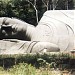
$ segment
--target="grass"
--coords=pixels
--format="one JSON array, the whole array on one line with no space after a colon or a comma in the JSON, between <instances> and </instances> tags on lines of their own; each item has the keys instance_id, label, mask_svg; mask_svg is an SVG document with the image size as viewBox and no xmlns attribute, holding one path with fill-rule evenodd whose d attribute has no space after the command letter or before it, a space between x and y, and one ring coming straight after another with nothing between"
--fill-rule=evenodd
<instances>
[{"instance_id":1,"label":"grass","mask_svg":"<svg viewBox=\"0 0 75 75\"><path fill-rule=\"evenodd\" d=\"M0 75L11 75L7 72L9 71L4 70L1 66L0 69Z\"/></svg>"},{"instance_id":2,"label":"grass","mask_svg":"<svg viewBox=\"0 0 75 75\"><path fill-rule=\"evenodd\" d=\"M4 70L1 66L0 69L0 75L62 75L60 72L60 71L51 70L48 66L48 68L41 67L38 69L31 65L32 64L21 63L17 65L14 65L13 67L6 70Z\"/></svg>"},{"instance_id":3,"label":"grass","mask_svg":"<svg viewBox=\"0 0 75 75\"><path fill-rule=\"evenodd\" d=\"M19 65L15 65L11 68L5 69L2 67L0 67L0 75L71 75L67 73L65 74L63 74L63 72L59 70L55 69L57 70L50 68L50 66L44 67L45 66L37 68L31 65L32 64L22 63L17 64Z\"/></svg>"},{"instance_id":4,"label":"grass","mask_svg":"<svg viewBox=\"0 0 75 75\"><path fill-rule=\"evenodd\" d=\"M62 70L68 69L72 68L75 64L74 65L75 60L75 56L71 56L71 55L64 53L66 54L41 54L43 55L37 54L32 55L34 54L28 54L24 55L26 54L22 55L24 54L20 55L0 55L0 65L4 67L0 67L0 75L64 75L62 71L58 70L57 69L58 68ZM67 71L66 75L69 75ZM53 69L54 67L55 69Z\"/></svg>"}]
</instances>

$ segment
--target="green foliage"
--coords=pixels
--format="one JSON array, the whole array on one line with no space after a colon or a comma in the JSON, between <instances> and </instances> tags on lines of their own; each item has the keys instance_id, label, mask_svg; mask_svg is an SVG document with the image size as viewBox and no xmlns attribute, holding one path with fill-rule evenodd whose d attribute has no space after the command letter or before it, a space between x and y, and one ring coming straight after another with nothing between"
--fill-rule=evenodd
<instances>
[{"instance_id":1,"label":"green foliage","mask_svg":"<svg viewBox=\"0 0 75 75\"><path fill-rule=\"evenodd\" d=\"M75 59L73 58L71 58L71 54L64 53L66 54L62 53L58 53L60 54L26 54L12 55L0 55L0 67L1 65L5 68L3 69L4 68L0 68L0 71L1 73L4 72L3 75L6 71L7 73L10 75L54 75L54 73L55 72L55 74L56 75L59 73L56 73L57 72L59 71L53 71L52 72L53 67L55 69L59 68L59 70L63 70L68 69L75 68L74 65L75 67ZM4 69L8 69L5 71ZM59 75L61 75L60 73Z\"/></svg>"},{"instance_id":2,"label":"green foliage","mask_svg":"<svg viewBox=\"0 0 75 75\"><path fill-rule=\"evenodd\" d=\"M58 71L52 70L51 69L47 67L45 68L41 67L38 69L33 66L31 64L21 63L17 64L19 65L15 65L11 68L9 68L6 70L1 67L0 70L0 75L57 75L57 74L61 75L60 71L56 70Z\"/></svg>"},{"instance_id":3,"label":"green foliage","mask_svg":"<svg viewBox=\"0 0 75 75\"><path fill-rule=\"evenodd\" d=\"M65 69L69 68L74 67L73 65L75 65L74 63L75 59L71 57L75 57L70 54L65 54L67 53L63 54L65 53L60 53L58 54L26 54L12 55L0 55L0 65L4 66L6 68L10 67L15 64L22 63L26 63L31 64L37 68L41 67L45 68L44 67L56 68L60 68L64 69L67 68Z\"/></svg>"},{"instance_id":4,"label":"green foliage","mask_svg":"<svg viewBox=\"0 0 75 75\"><path fill-rule=\"evenodd\" d=\"M28 0L0 0L0 17L15 17L23 20L31 24L36 25L37 25L36 14L36 12L33 5L34 5L34 0L29 0L31 3L28 2ZM38 11L38 16L39 20L40 20L43 14L46 10L46 8L43 2L41 1L43 0L38 1L40 0L36 0L36 5L35 6ZM57 4L56 9L61 9L59 10L64 9L62 10L66 9L66 8L64 0L58 0ZM73 0L71 0L67 3L69 3L69 7L68 5L69 9L73 9L74 3L73 5ZM51 11L53 7L52 3L53 5L53 3L50 1L52 0L50 0L49 4L49 8L51 4Z\"/></svg>"},{"instance_id":5,"label":"green foliage","mask_svg":"<svg viewBox=\"0 0 75 75\"><path fill-rule=\"evenodd\" d=\"M15 17L23 20L31 24L36 25L37 24L36 20L36 16L35 13L36 15L35 10L33 6L34 5L32 5L26 0L0 0L0 17ZM41 1L37 1L37 5L36 8L38 9L39 19L39 21L45 11L42 11L42 2ZM34 4L34 1L33 0L29 0L33 3L31 4Z\"/></svg>"},{"instance_id":6,"label":"green foliage","mask_svg":"<svg viewBox=\"0 0 75 75\"><path fill-rule=\"evenodd\" d=\"M11 67L8 71L12 74L10 75L35 75L36 71L35 67L33 67L30 63L29 65L25 63L19 63L18 65L14 65L12 69Z\"/></svg>"},{"instance_id":7,"label":"green foliage","mask_svg":"<svg viewBox=\"0 0 75 75\"><path fill-rule=\"evenodd\" d=\"M2 67L0 67L0 71L3 71L5 69Z\"/></svg>"}]
</instances>

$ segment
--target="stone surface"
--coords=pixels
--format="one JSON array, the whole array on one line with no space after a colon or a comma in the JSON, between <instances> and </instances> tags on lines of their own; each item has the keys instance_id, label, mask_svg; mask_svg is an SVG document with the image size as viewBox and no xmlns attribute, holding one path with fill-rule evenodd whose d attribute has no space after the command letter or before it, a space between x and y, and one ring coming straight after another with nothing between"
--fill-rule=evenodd
<instances>
[{"instance_id":1,"label":"stone surface","mask_svg":"<svg viewBox=\"0 0 75 75\"><path fill-rule=\"evenodd\" d=\"M27 23L17 19L13 18L6 18L4 17L0 18L0 39L10 39L6 41L2 40L0 40L0 54L16 54L31 53L46 52L57 52L62 51L60 52L72 50L74 47L75 32L73 31L75 31L74 26L75 28L74 21L74 13L75 11L73 10L52 10L54 11L49 10L51 11L46 11L36 27L33 26ZM10 35L9 34L10 31L6 29L6 30L4 29L1 33L1 25L6 25L7 28L10 25L12 29ZM14 40L14 39L19 39L15 41ZM4 36L2 36L2 34L3 32Z\"/></svg>"},{"instance_id":2,"label":"stone surface","mask_svg":"<svg viewBox=\"0 0 75 75\"><path fill-rule=\"evenodd\" d=\"M52 10L45 12L39 23L36 28L32 39L34 41L44 41L56 44L57 46L58 44L58 48L59 47L61 51L65 51L73 49L74 45L74 10L57 10L51 11Z\"/></svg>"},{"instance_id":3,"label":"stone surface","mask_svg":"<svg viewBox=\"0 0 75 75\"><path fill-rule=\"evenodd\" d=\"M19 54L32 53L46 52L56 52L60 51L60 50L57 45L47 42L42 42L28 41L23 41L15 39L15 41L12 39L7 39L5 40L0 40L0 54ZM47 49L46 50L46 51L43 50Z\"/></svg>"}]
</instances>

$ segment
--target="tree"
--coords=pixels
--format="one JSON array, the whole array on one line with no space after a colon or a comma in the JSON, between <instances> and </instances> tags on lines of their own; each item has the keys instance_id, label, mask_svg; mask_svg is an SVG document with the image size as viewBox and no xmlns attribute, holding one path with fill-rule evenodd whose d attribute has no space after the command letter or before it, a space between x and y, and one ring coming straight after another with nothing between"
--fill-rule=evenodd
<instances>
[{"instance_id":1,"label":"tree","mask_svg":"<svg viewBox=\"0 0 75 75\"><path fill-rule=\"evenodd\" d=\"M42 1L45 6L47 10L55 10L57 6L58 2L58 0L42 0Z\"/></svg>"},{"instance_id":2,"label":"tree","mask_svg":"<svg viewBox=\"0 0 75 75\"><path fill-rule=\"evenodd\" d=\"M42 1L45 6L47 11L49 8L48 9L49 4L49 0L42 0Z\"/></svg>"},{"instance_id":3,"label":"tree","mask_svg":"<svg viewBox=\"0 0 75 75\"><path fill-rule=\"evenodd\" d=\"M36 7L36 0L34 0L34 3L30 2L32 1L26 0L28 2L32 5L35 10L37 23L38 25L38 11Z\"/></svg>"},{"instance_id":4,"label":"tree","mask_svg":"<svg viewBox=\"0 0 75 75\"><path fill-rule=\"evenodd\" d=\"M53 10L55 10L57 5L58 0L52 0L53 6Z\"/></svg>"},{"instance_id":5,"label":"tree","mask_svg":"<svg viewBox=\"0 0 75 75\"><path fill-rule=\"evenodd\" d=\"M71 9L71 11L74 7L74 0L58 0L57 4L56 9L61 10L67 10Z\"/></svg>"}]
</instances>

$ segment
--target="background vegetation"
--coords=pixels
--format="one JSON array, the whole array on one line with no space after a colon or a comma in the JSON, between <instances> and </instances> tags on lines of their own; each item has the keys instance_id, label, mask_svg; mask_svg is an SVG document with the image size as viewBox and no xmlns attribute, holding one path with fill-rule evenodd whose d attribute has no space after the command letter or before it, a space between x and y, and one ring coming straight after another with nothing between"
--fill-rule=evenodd
<instances>
[{"instance_id":1,"label":"background vegetation","mask_svg":"<svg viewBox=\"0 0 75 75\"><path fill-rule=\"evenodd\" d=\"M50 68L55 68L66 69L75 68L75 62L74 64L75 60L75 55L67 53L60 53L58 54L23 54L9 55L0 55L0 66L3 66L5 68L9 68L14 65L21 63L26 63L31 64L37 68L41 67L45 67L50 66Z\"/></svg>"},{"instance_id":2,"label":"background vegetation","mask_svg":"<svg viewBox=\"0 0 75 75\"><path fill-rule=\"evenodd\" d=\"M75 56L74 54L64 53L66 54L62 53L58 53L60 54L25 54L11 55L0 55L0 75L6 75L4 74L9 75L63 75L63 73L67 73L66 75L70 75L69 73L71 73L71 70L75 68Z\"/></svg>"},{"instance_id":3,"label":"background vegetation","mask_svg":"<svg viewBox=\"0 0 75 75\"><path fill-rule=\"evenodd\" d=\"M45 11L50 10L58 10L56 9L61 10L75 9L74 8L74 1L72 0L39 0L41 1L37 0L0 0L0 17L15 17L23 20L27 22L28 23L32 24L36 26L38 22L42 16Z\"/></svg>"},{"instance_id":4,"label":"background vegetation","mask_svg":"<svg viewBox=\"0 0 75 75\"><path fill-rule=\"evenodd\" d=\"M1 66L0 69L0 75L63 75L61 74L63 73L58 70L52 70L49 68L45 68L39 67L41 68L37 69L33 66L31 64L21 63L17 64L19 65L14 65L13 67L6 70L4 70Z\"/></svg>"}]
</instances>

